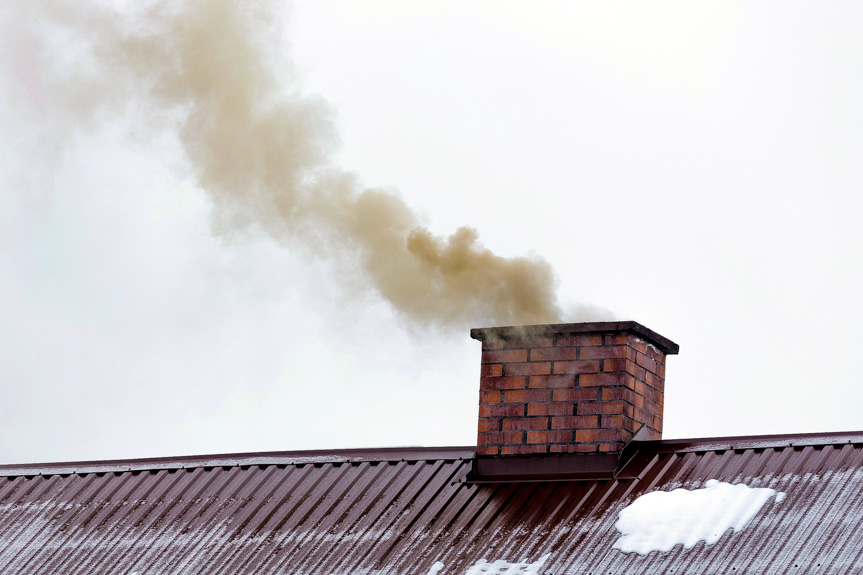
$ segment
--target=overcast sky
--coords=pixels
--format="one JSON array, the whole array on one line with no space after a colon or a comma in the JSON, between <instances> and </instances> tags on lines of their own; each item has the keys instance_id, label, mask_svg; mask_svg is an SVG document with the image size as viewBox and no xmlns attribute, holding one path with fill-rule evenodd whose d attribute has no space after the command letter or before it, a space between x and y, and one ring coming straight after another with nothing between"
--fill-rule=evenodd
<instances>
[{"instance_id":1,"label":"overcast sky","mask_svg":"<svg viewBox=\"0 0 863 575\"><path fill-rule=\"evenodd\" d=\"M251 43L265 47L285 91L316 96L340 142L327 149L325 162L353 173L359 182L396 193L430 231L446 237L464 224L476 228L483 246L504 257L541 257L555 270L566 322L601 315L640 322L682 346L667 364L665 438L863 429L860 351L863 347L863 10L859 2L469 3L302 0L273 12L277 28L262 27ZM82 8L59 12L21 1L0 8L0 462L97 459L228 452L415 445L472 445L476 434L479 344L469 338L470 321L427 329L396 311L348 261L321 257L255 223L224 227L217 201L182 145L182 106L162 112L135 103L136 85L123 86L91 59ZM80 114L77 87L96 88L105 104ZM98 21L101 29L126 26L131 8L116 1L115 16ZM214 2L184 2L205 13Z\"/></svg>"}]
</instances>

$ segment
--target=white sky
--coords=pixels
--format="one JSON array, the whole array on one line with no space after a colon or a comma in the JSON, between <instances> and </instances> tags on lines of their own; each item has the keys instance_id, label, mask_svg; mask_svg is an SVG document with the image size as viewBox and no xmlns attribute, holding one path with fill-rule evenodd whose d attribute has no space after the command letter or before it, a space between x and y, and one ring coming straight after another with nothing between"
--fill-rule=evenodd
<instances>
[{"instance_id":1,"label":"white sky","mask_svg":"<svg viewBox=\"0 0 863 575\"><path fill-rule=\"evenodd\" d=\"M503 3L301 0L285 10L289 47L308 91L320 94L335 108L343 143L336 160L372 185L396 188L438 234L471 224L489 249L508 256L538 253L556 268L563 299L606 307L620 319L633 319L681 344L681 353L668 361L665 438L862 429L859 361L863 340L863 163L863 7L856 2ZM333 270L252 233L227 237L211 234L207 196L190 180L175 140L137 116L94 122L83 133L50 129L19 97L51 98L35 86L28 53L3 53L0 45L0 437L0 462L14 462L371 446L474 444L480 348L464 330L444 337L409 332L375 296L346 295L333 281ZM16 12L0 6L0 24L14 30Z\"/></svg>"}]
</instances>

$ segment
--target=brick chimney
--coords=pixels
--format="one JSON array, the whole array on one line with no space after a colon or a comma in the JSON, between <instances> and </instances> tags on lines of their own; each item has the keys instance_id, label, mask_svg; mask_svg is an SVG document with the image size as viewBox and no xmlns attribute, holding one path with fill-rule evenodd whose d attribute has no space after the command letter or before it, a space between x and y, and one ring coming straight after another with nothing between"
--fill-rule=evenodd
<instances>
[{"instance_id":1,"label":"brick chimney","mask_svg":"<svg viewBox=\"0 0 863 575\"><path fill-rule=\"evenodd\" d=\"M619 453L628 440L643 426L651 439L661 439L666 355L677 354L680 346L635 322L584 323L473 329L470 337L482 341L482 355L477 453L484 456L559 453Z\"/></svg>"}]
</instances>

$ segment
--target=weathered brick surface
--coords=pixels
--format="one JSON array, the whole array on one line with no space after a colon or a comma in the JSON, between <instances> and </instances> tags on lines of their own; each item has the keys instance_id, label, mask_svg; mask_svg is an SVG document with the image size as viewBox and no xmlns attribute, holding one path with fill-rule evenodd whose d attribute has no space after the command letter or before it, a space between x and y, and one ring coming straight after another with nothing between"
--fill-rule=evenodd
<instances>
[{"instance_id":1,"label":"weathered brick surface","mask_svg":"<svg viewBox=\"0 0 863 575\"><path fill-rule=\"evenodd\" d=\"M575 407L575 403L566 403L561 402L557 403L531 403L527 405L527 416L546 416L551 415L560 416L573 415Z\"/></svg>"},{"instance_id":2,"label":"weathered brick surface","mask_svg":"<svg viewBox=\"0 0 863 575\"><path fill-rule=\"evenodd\" d=\"M661 438L664 394L665 355L656 348L631 333L631 332L557 334L551 337L519 337L483 343L480 386L480 418L478 428L478 453L497 455L558 453L616 452L641 426L646 426L651 437Z\"/></svg>"},{"instance_id":3,"label":"weathered brick surface","mask_svg":"<svg viewBox=\"0 0 863 575\"><path fill-rule=\"evenodd\" d=\"M575 377L572 375L534 375L529 378L528 386L531 388L559 388L574 387L575 383Z\"/></svg>"}]
</instances>

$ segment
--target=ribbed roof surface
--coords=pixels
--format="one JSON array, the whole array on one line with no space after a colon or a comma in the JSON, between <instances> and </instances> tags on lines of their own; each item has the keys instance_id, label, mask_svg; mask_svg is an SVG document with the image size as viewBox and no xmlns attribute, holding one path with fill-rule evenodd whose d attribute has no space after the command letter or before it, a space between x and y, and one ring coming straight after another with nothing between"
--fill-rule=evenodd
<instances>
[{"instance_id":1,"label":"ribbed roof surface","mask_svg":"<svg viewBox=\"0 0 863 575\"><path fill-rule=\"evenodd\" d=\"M479 560L536 561L547 553L543 574L668 573L863 573L863 434L650 442L641 447L638 478L549 482L465 483L473 455L469 448L327 452L36 466L0 466L0 523L0 573L127 574L164 573L427 574L436 561L444 563L439 575L463 574ZM635 498L650 491L700 487L709 479L775 489L788 494L783 501L769 500L742 532L726 532L716 544L640 555L611 548L619 535L614 526L618 513Z\"/></svg>"}]
</instances>

